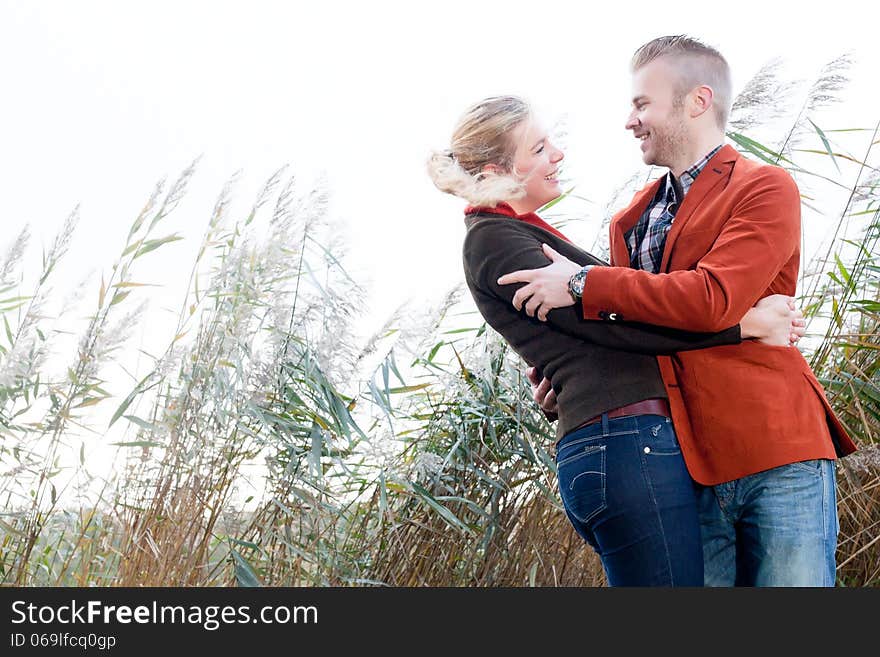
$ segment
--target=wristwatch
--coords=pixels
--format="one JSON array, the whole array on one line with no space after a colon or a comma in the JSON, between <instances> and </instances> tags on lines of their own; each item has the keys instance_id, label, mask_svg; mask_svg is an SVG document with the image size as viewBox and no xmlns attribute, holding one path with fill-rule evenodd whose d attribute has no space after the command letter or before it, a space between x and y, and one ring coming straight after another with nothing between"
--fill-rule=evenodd
<instances>
[{"instance_id":1,"label":"wristwatch","mask_svg":"<svg viewBox=\"0 0 880 657\"><path fill-rule=\"evenodd\" d=\"M576 302L582 299L586 276L593 265L587 265L577 272L569 279L568 286L569 292Z\"/></svg>"}]
</instances>

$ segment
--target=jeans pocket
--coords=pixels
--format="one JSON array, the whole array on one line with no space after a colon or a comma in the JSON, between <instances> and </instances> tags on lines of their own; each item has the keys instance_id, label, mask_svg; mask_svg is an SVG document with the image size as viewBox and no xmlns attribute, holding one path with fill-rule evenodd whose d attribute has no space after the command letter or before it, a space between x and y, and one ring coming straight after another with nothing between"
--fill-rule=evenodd
<instances>
[{"instance_id":1,"label":"jeans pocket","mask_svg":"<svg viewBox=\"0 0 880 657\"><path fill-rule=\"evenodd\" d=\"M668 419L660 419L656 422L645 426L640 433L640 438L641 448L644 454L648 456L679 456L682 452L672 424Z\"/></svg>"},{"instance_id":2,"label":"jeans pocket","mask_svg":"<svg viewBox=\"0 0 880 657\"><path fill-rule=\"evenodd\" d=\"M582 523L586 523L606 508L606 466L605 459L606 445L590 445L558 462L557 469L560 496L565 507L569 514Z\"/></svg>"}]
</instances>

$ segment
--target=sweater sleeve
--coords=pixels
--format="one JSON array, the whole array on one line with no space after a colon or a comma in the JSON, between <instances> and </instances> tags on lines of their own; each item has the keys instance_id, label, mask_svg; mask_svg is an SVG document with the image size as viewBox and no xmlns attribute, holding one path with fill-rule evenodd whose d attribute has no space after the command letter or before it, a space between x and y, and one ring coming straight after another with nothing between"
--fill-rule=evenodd
<instances>
[{"instance_id":1,"label":"sweater sleeve","mask_svg":"<svg viewBox=\"0 0 880 657\"><path fill-rule=\"evenodd\" d=\"M608 348L637 353L659 355L723 345L737 344L741 342L740 327L737 325L716 333L701 333L631 322L586 320L582 318L578 304L552 310L548 314L547 324L571 336ZM540 268L551 264L543 253L539 238L523 230L510 220L474 224L465 241L464 256L466 269L479 289L506 302L512 308L513 295L522 284L498 285L496 280L505 273L518 270ZM602 261L589 255L582 264L605 265ZM520 310L523 321L544 323Z\"/></svg>"}]
</instances>

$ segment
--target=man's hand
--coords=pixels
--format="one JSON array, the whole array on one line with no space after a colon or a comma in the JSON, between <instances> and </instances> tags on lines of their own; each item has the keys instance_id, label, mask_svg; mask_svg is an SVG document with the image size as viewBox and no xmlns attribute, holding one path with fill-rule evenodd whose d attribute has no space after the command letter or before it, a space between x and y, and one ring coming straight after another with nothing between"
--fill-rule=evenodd
<instances>
[{"instance_id":1,"label":"man's hand","mask_svg":"<svg viewBox=\"0 0 880 657\"><path fill-rule=\"evenodd\" d=\"M740 325L743 338L757 338L760 343L776 346L794 346L805 333L805 322L803 314L795 305L793 298L777 294L763 298L742 318Z\"/></svg>"},{"instance_id":2,"label":"man's hand","mask_svg":"<svg viewBox=\"0 0 880 657\"><path fill-rule=\"evenodd\" d=\"M496 281L500 285L523 282L528 283L516 291L513 300L513 305L519 311L525 302L526 313L530 316L536 316L542 321L546 321L548 312L552 309L574 305L575 301L569 292L568 284L571 277L581 269L579 265L566 258L547 245L543 244L544 254L551 260L551 264L540 269L522 270L506 274Z\"/></svg>"},{"instance_id":3,"label":"man's hand","mask_svg":"<svg viewBox=\"0 0 880 657\"><path fill-rule=\"evenodd\" d=\"M556 395L551 386L550 381L546 378L539 380L536 367L529 367L526 372L529 381L531 385L533 398L540 408L547 413L557 413L557 402Z\"/></svg>"}]
</instances>

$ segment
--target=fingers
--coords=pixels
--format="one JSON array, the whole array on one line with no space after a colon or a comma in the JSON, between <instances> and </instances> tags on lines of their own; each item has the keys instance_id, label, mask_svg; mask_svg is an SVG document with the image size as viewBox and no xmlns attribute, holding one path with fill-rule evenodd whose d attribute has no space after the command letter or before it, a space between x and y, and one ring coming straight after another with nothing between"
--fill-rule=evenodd
<instances>
[{"instance_id":1,"label":"fingers","mask_svg":"<svg viewBox=\"0 0 880 657\"><path fill-rule=\"evenodd\" d=\"M542 243L542 249L545 255L553 262L562 259L567 259L556 251L546 243Z\"/></svg>"},{"instance_id":2,"label":"fingers","mask_svg":"<svg viewBox=\"0 0 880 657\"><path fill-rule=\"evenodd\" d=\"M791 322L789 341L790 346L795 346L800 339L804 337L806 330L805 326L806 322L802 315L798 310Z\"/></svg>"},{"instance_id":3,"label":"fingers","mask_svg":"<svg viewBox=\"0 0 880 657\"><path fill-rule=\"evenodd\" d=\"M539 384L538 372L536 367L529 367L526 371L526 376L530 383L534 387Z\"/></svg>"},{"instance_id":4,"label":"fingers","mask_svg":"<svg viewBox=\"0 0 880 657\"><path fill-rule=\"evenodd\" d=\"M516 291L512 300L512 303L516 310L521 310L523 305L533 294L532 289L530 285L525 285Z\"/></svg>"},{"instance_id":5,"label":"fingers","mask_svg":"<svg viewBox=\"0 0 880 657\"><path fill-rule=\"evenodd\" d=\"M545 378L535 387L533 387L533 398L536 403L543 408L548 393L552 391L549 380Z\"/></svg>"},{"instance_id":6,"label":"fingers","mask_svg":"<svg viewBox=\"0 0 880 657\"><path fill-rule=\"evenodd\" d=\"M530 284L517 290L512 300L512 303L516 310L524 310L528 316L535 317L545 300L545 294L539 294L537 289L534 285ZM543 311L543 320L546 320L546 314L551 309L549 308Z\"/></svg>"},{"instance_id":7,"label":"fingers","mask_svg":"<svg viewBox=\"0 0 880 657\"><path fill-rule=\"evenodd\" d=\"M527 315L533 317L535 316L537 311L541 304L541 300L535 297L537 296L532 296L525 305L525 310Z\"/></svg>"},{"instance_id":8,"label":"fingers","mask_svg":"<svg viewBox=\"0 0 880 657\"><path fill-rule=\"evenodd\" d=\"M502 275L497 281L497 285L505 285L520 282L530 282L531 278L531 270L521 270Z\"/></svg>"},{"instance_id":9,"label":"fingers","mask_svg":"<svg viewBox=\"0 0 880 657\"><path fill-rule=\"evenodd\" d=\"M541 409L547 412L556 412L557 408L557 402L555 393L552 388L549 379L543 377L540 382L537 382L537 368L528 368L527 375L532 387L532 393L533 399Z\"/></svg>"}]
</instances>

